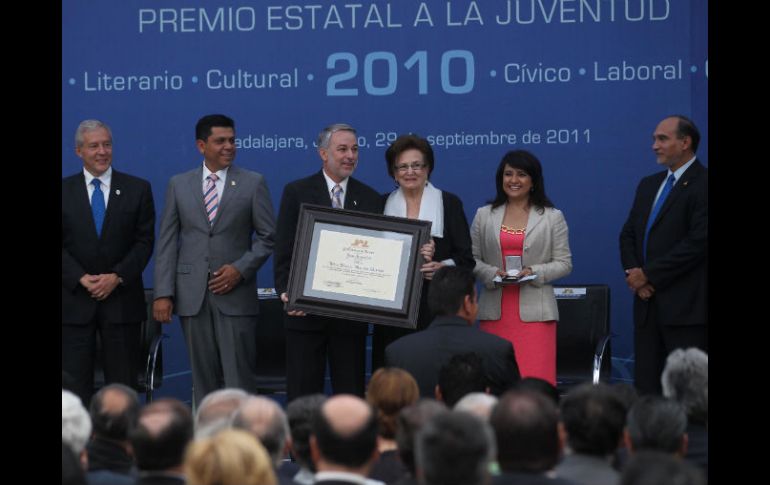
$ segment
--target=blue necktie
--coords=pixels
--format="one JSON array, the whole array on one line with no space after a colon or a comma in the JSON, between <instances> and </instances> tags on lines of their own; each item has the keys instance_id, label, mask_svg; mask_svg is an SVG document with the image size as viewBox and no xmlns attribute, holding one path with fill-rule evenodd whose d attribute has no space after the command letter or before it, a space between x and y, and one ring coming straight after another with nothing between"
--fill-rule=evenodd
<instances>
[{"instance_id":1,"label":"blue necktie","mask_svg":"<svg viewBox=\"0 0 770 485\"><path fill-rule=\"evenodd\" d=\"M643 246L643 254L646 259L646 248L649 232L651 227L658 215L661 208L675 183L676 179L672 172L668 178L650 214L645 231L645 234Z\"/></svg>"},{"instance_id":2,"label":"blue necktie","mask_svg":"<svg viewBox=\"0 0 770 485\"><path fill-rule=\"evenodd\" d=\"M101 189L101 183L99 179L95 178L91 182L94 187L91 199L91 206L95 224L98 237L100 235L106 210L105 206L104 195Z\"/></svg>"}]
</instances>

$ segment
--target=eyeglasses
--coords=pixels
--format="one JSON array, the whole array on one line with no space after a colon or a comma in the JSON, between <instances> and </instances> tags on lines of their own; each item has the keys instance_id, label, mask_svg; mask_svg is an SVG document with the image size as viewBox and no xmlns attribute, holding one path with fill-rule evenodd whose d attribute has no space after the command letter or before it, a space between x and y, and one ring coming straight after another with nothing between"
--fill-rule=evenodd
<instances>
[{"instance_id":1,"label":"eyeglasses","mask_svg":"<svg viewBox=\"0 0 770 485\"><path fill-rule=\"evenodd\" d=\"M400 173L406 173L411 168L415 172L419 172L426 168L427 165L423 163L411 163L413 164L408 164L396 165L394 168Z\"/></svg>"}]
</instances>

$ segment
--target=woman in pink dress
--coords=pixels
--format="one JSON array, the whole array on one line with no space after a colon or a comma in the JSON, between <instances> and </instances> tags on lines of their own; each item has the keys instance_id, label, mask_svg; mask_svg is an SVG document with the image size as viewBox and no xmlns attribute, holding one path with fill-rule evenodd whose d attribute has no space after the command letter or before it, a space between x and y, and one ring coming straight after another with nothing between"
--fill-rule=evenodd
<instances>
[{"instance_id":1,"label":"woman in pink dress","mask_svg":"<svg viewBox=\"0 0 770 485\"><path fill-rule=\"evenodd\" d=\"M479 301L480 328L512 342L522 377L537 377L556 385L556 324L558 312L551 282L569 274L572 268L567 225L563 215L546 196L540 161L524 149L507 152L501 161L496 173L496 197L487 205L478 209L471 227L472 250L476 263L474 274L482 285ZM535 279L517 284L499 285L495 279L506 275L505 260L505 256L520 256L521 267L519 279L536 274Z\"/></svg>"}]
</instances>

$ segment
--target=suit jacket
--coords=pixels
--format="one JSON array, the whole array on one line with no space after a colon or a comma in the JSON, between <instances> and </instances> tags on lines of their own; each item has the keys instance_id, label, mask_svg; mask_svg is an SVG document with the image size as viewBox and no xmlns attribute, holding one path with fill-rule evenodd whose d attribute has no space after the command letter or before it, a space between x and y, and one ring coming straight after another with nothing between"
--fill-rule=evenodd
<instances>
[{"instance_id":1,"label":"suit jacket","mask_svg":"<svg viewBox=\"0 0 770 485\"><path fill-rule=\"evenodd\" d=\"M523 321L536 322L558 320L558 309L551 282L569 274L573 268L568 238L568 227L561 211L554 208L545 208L542 214L533 206L529 213L522 255L522 267L530 266L538 278L522 285L520 291L520 316ZM500 240L500 232L505 211L505 204L493 209L490 204L478 209L472 224L471 235L474 256L476 263L474 274L483 286L479 298L479 310L478 319L483 320L496 320L500 318L501 312L502 288L494 285L493 280L497 270L504 268Z\"/></svg>"},{"instance_id":2,"label":"suit jacket","mask_svg":"<svg viewBox=\"0 0 770 485\"><path fill-rule=\"evenodd\" d=\"M155 298L174 297L174 311L181 316L195 316L199 311L208 287L209 273L218 269L224 264L232 264L240 273L244 280L228 293L211 296L224 314L233 316L258 315L258 300L256 296L256 272L272 253L274 241L274 215L269 191L262 175L233 165L228 169L225 186L213 225L208 221L203 200L203 166L172 177L168 185L157 245L154 277L155 285Z\"/></svg>"},{"instance_id":3,"label":"suit jacket","mask_svg":"<svg viewBox=\"0 0 770 485\"><path fill-rule=\"evenodd\" d=\"M632 208L620 234L621 261L624 269L638 267L642 269L655 290L653 297L646 302L637 297L634 298L634 315L636 323L645 322L649 306L655 306L657 318L662 325L703 325L707 324L708 224L708 171L696 160L682 175L671 190L650 229L647 244L647 255L643 254L643 242L645 230L657 191L667 175L665 171L646 177L639 183Z\"/></svg>"},{"instance_id":4,"label":"suit jacket","mask_svg":"<svg viewBox=\"0 0 770 485\"><path fill-rule=\"evenodd\" d=\"M561 462L555 467L556 476L571 480L584 485L617 485L620 481L620 473L614 469L610 461L602 457L589 455L578 453L571 453L564 456Z\"/></svg>"},{"instance_id":5,"label":"suit jacket","mask_svg":"<svg viewBox=\"0 0 770 485\"><path fill-rule=\"evenodd\" d=\"M308 177L297 180L286 185L282 194L276 232L276 245L274 257L274 276L276 290L279 295L287 290L295 237L301 203L308 203L331 207L331 200L324 174L320 171ZM343 209L382 214L383 202L381 196L375 190L350 176L348 182ZM316 328L320 325L305 317L289 317L285 319L287 328L302 329ZM366 332L366 325L356 325L360 327Z\"/></svg>"},{"instance_id":6,"label":"suit jacket","mask_svg":"<svg viewBox=\"0 0 770 485\"><path fill-rule=\"evenodd\" d=\"M142 273L151 256L154 238L155 212L151 188L149 182L113 169L109 197L101 234L97 236L83 172L62 179L62 322L68 324L85 324L91 321L100 305L106 323L141 322L147 318ZM85 274L99 274L116 272L124 281L102 302L96 301L78 281Z\"/></svg>"},{"instance_id":7,"label":"suit jacket","mask_svg":"<svg viewBox=\"0 0 770 485\"><path fill-rule=\"evenodd\" d=\"M484 332L473 326L469 325L467 321L457 316L438 316L427 329L403 337L388 345L385 351L385 361L387 366L395 366L406 370L412 374L417 382L422 397L433 397L438 378L440 368L456 354L475 352L481 357L484 373L494 395L499 395L521 379L512 344L503 338Z\"/></svg>"}]
</instances>

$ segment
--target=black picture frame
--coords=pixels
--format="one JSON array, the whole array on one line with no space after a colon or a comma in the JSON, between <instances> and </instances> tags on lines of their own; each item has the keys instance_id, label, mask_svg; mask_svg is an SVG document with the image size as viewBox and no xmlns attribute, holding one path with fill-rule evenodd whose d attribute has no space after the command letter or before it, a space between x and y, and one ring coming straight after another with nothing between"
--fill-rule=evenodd
<instances>
[{"instance_id":1,"label":"black picture frame","mask_svg":"<svg viewBox=\"0 0 770 485\"><path fill-rule=\"evenodd\" d=\"M287 290L288 296L287 311L300 310L307 313L341 318L358 322L380 324L416 329L423 277L419 270L424 260L419 251L421 246L430 241L431 222L334 208L310 204L301 204Z\"/></svg>"}]
</instances>

